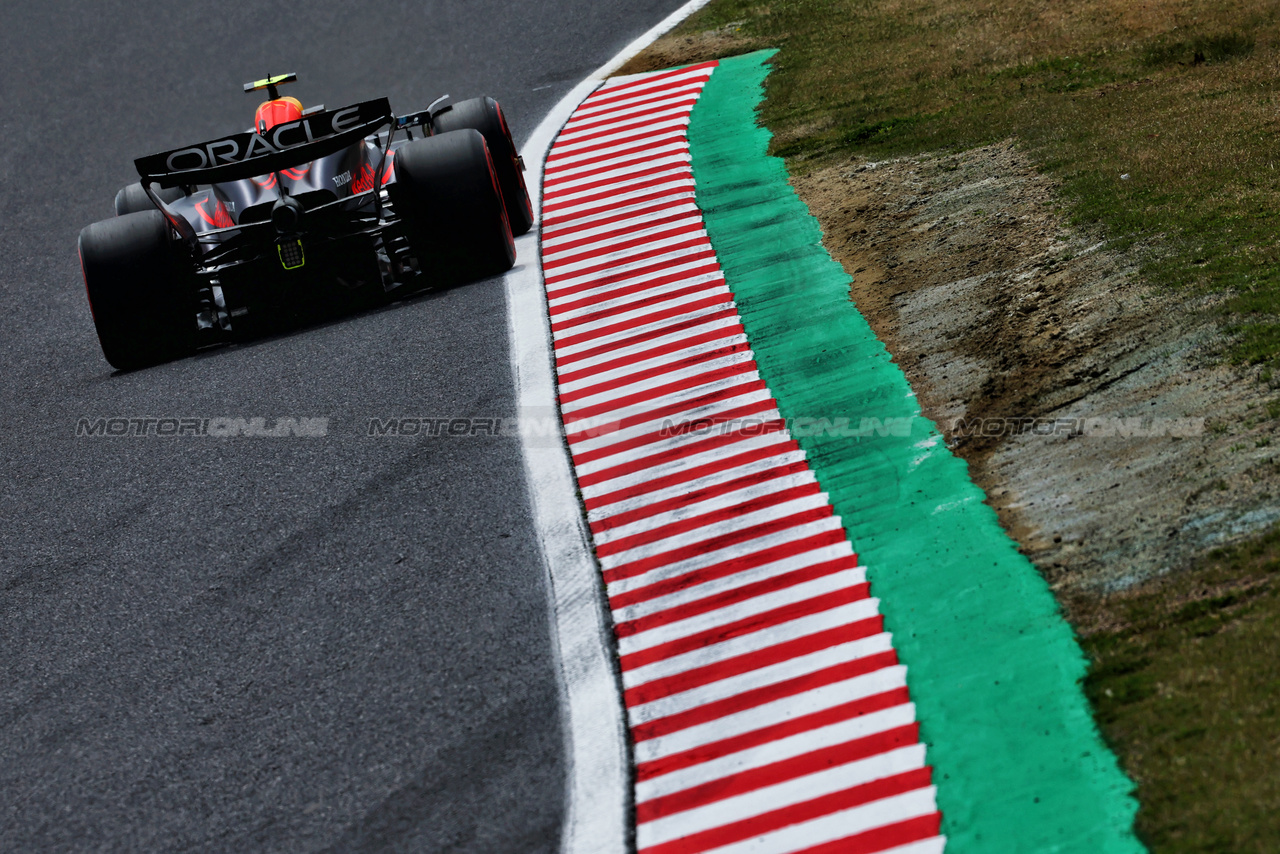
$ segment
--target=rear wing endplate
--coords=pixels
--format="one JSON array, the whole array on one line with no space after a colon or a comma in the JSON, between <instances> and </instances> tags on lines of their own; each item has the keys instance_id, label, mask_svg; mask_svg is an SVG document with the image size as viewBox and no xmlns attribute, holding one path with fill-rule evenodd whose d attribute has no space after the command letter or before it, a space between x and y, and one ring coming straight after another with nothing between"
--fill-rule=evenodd
<instances>
[{"instance_id":1,"label":"rear wing endplate","mask_svg":"<svg viewBox=\"0 0 1280 854\"><path fill-rule=\"evenodd\" d=\"M136 159L135 165L144 185L157 184L163 188L234 181L264 175L332 154L394 122L388 99L381 98L334 110L315 113L296 121L279 124L263 133L246 132L195 145Z\"/></svg>"}]
</instances>

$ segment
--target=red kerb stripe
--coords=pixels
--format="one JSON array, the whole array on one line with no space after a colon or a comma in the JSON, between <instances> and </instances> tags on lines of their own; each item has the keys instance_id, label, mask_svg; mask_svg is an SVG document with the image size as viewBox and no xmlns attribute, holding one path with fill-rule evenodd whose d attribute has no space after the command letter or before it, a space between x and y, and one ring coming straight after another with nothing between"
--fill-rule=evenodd
<instances>
[{"instance_id":1,"label":"red kerb stripe","mask_svg":"<svg viewBox=\"0 0 1280 854\"><path fill-rule=\"evenodd\" d=\"M543 205L543 210L549 215L553 215L558 211L586 206L597 201L609 201L624 193L633 193L687 180L691 177L689 173L679 172L680 173L655 175L633 182L624 190L614 189L580 194L576 190L568 189L557 198Z\"/></svg>"},{"instance_id":2,"label":"red kerb stripe","mask_svg":"<svg viewBox=\"0 0 1280 854\"><path fill-rule=\"evenodd\" d=\"M622 114L632 111L632 116L652 114L653 110L641 109L666 101L657 110L674 112L683 108L686 112L690 112L702 92L700 84L698 89L681 92L665 89L649 97L628 99L612 108L589 115L581 115L569 120L561 131L558 139L576 139L579 133L631 118ZM697 85L693 80L684 85Z\"/></svg>"},{"instance_id":3,"label":"red kerb stripe","mask_svg":"<svg viewBox=\"0 0 1280 854\"><path fill-rule=\"evenodd\" d=\"M928 768L912 771L867 783L801 803L753 816L737 822L694 834L666 843L640 849L640 854L692 854L762 835L783 828L890 797L928 787L932 778Z\"/></svg>"},{"instance_id":4,"label":"red kerb stripe","mask_svg":"<svg viewBox=\"0 0 1280 854\"><path fill-rule=\"evenodd\" d=\"M544 200L548 201L585 194L591 191L610 187L614 193L624 193L641 186L641 180L663 176L691 175L689 163L683 160L653 165L651 157L635 161L644 165L629 170L625 167L612 167L605 172L626 171L625 175L585 180L580 176L560 182L544 191ZM564 247L556 246L553 251L559 251ZM582 240L591 240L590 236Z\"/></svg>"},{"instance_id":5,"label":"red kerb stripe","mask_svg":"<svg viewBox=\"0 0 1280 854\"><path fill-rule=\"evenodd\" d=\"M713 538L626 563L603 571L606 583L637 576L658 568L669 566L680 562L787 530L833 517L834 513L830 505L824 505L736 530Z\"/></svg>"},{"instance_id":6,"label":"red kerb stripe","mask_svg":"<svg viewBox=\"0 0 1280 854\"><path fill-rule=\"evenodd\" d=\"M644 309L667 304L677 299L686 298L701 294L719 294L722 299L729 299L731 295L722 277L708 281L685 284L682 286L658 288L650 295L634 295L634 299L606 307L601 307L592 312L553 322L553 327L559 327L564 330L574 329L587 324L599 323L611 318L635 313Z\"/></svg>"},{"instance_id":7,"label":"red kerb stripe","mask_svg":"<svg viewBox=\"0 0 1280 854\"><path fill-rule=\"evenodd\" d=\"M691 301L671 308L645 315L640 318L561 337L556 341L560 346L565 347L628 331L636 326L649 324L672 318L679 318L690 312L703 308L710 308L723 305L727 308L730 304L725 296L718 295L704 299Z\"/></svg>"},{"instance_id":8,"label":"red kerb stripe","mask_svg":"<svg viewBox=\"0 0 1280 854\"><path fill-rule=\"evenodd\" d=\"M593 233L573 239L560 241L551 246L547 246L544 237L543 252L544 256L554 254L635 233L637 226L633 224L619 225L615 223L601 223L609 227ZM696 211L681 210L673 211L664 205L656 209L661 212L654 216L635 217L644 220L643 229L655 229L666 224L683 221L699 215ZM564 295L551 294L553 299ZM595 228L598 224L592 224L590 228Z\"/></svg>"},{"instance_id":9,"label":"red kerb stripe","mask_svg":"<svg viewBox=\"0 0 1280 854\"><path fill-rule=\"evenodd\" d=\"M733 445L758 434L735 430L703 437L695 435L688 436L686 441L655 453L631 458L606 469L602 469L590 474L580 475L579 482L581 486L589 486L657 467L664 464ZM762 425L762 431L768 433L780 433L785 423L779 419Z\"/></svg>"},{"instance_id":10,"label":"red kerb stripe","mask_svg":"<svg viewBox=\"0 0 1280 854\"><path fill-rule=\"evenodd\" d=\"M565 127L557 138L557 145L572 146L650 127L652 125L680 119L687 119L691 112L692 103L683 108L673 105L663 110L664 115L647 114L638 118L634 116L612 121L602 121L590 126L582 126L572 129Z\"/></svg>"},{"instance_id":11,"label":"red kerb stripe","mask_svg":"<svg viewBox=\"0 0 1280 854\"><path fill-rule=\"evenodd\" d=\"M731 777L713 780L703 784L637 804L636 823L641 823L807 775L918 743L918 726L912 724L841 744L828 744L808 753L741 771ZM860 715L841 710L828 710L820 715L805 716L809 718L831 717L826 723L790 731L785 734L798 734ZM925 771L924 783L908 787L914 789L929 785L928 770L926 766L912 771ZM783 738L784 734L778 734L759 743Z\"/></svg>"},{"instance_id":12,"label":"red kerb stripe","mask_svg":"<svg viewBox=\"0 0 1280 854\"><path fill-rule=\"evenodd\" d=\"M661 149L664 155L688 150L687 142L682 134L670 132L665 139L660 137L624 146L601 149L601 153L594 156L583 157L581 152L572 153L557 157L554 152L552 156L557 162L549 161L545 172L557 172L570 177L578 177L585 173L588 167L598 167L599 171L608 171L622 162L645 156L652 157L655 150ZM559 160L567 161L560 164ZM574 160L570 158L582 158Z\"/></svg>"},{"instance_id":13,"label":"red kerb stripe","mask_svg":"<svg viewBox=\"0 0 1280 854\"><path fill-rule=\"evenodd\" d=\"M713 611L763 595L819 579L839 572L856 568L856 559L852 556L805 567L690 601L633 619L615 623L615 635L620 638L629 637L639 633ZM866 582L853 586L860 590L863 599L870 594Z\"/></svg>"},{"instance_id":14,"label":"red kerb stripe","mask_svg":"<svg viewBox=\"0 0 1280 854\"><path fill-rule=\"evenodd\" d=\"M615 611L627 606L647 601L727 577L791 557L803 554L846 541L843 530L835 529L783 543L770 548L734 557L714 565L657 581L639 588L610 596L610 605Z\"/></svg>"},{"instance_id":15,"label":"red kerb stripe","mask_svg":"<svg viewBox=\"0 0 1280 854\"><path fill-rule=\"evenodd\" d=\"M937 837L940 833L941 813L933 813L877 828L845 838L824 843L795 852L795 854L876 854L908 844Z\"/></svg>"},{"instance_id":16,"label":"red kerb stripe","mask_svg":"<svg viewBox=\"0 0 1280 854\"><path fill-rule=\"evenodd\" d=\"M681 378L668 383L617 397L598 403L574 409L572 413L565 413L566 418L581 419L610 414L685 391L722 382L754 373L757 369L754 360L745 360L740 362L691 376Z\"/></svg>"},{"instance_id":17,"label":"red kerb stripe","mask_svg":"<svg viewBox=\"0 0 1280 854\"><path fill-rule=\"evenodd\" d=\"M904 687L894 689L795 717L789 717L759 729L637 764L636 771L638 781L652 779L688 767L710 761L784 738L884 710L905 705L910 702L908 690ZM863 745L867 756L918 743L918 724L912 723L866 736L857 742ZM803 710L803 699L793 704Z\"/></svg>"},{"instance_id":18,"label":"red kerb stripe","mask_svg":"<svg viewBox=\"0 0 1280 854\"><path fill-rule=\"evenodd\" d=\"M754 448L725 458L715 460L667 475L654 478L594 497L583 497L588 510L670 487L689 483L754 461L800 450L793 438L758 448ZM750 388L753 384L747 384L748 390L755 390ZM759 388L763 388L763 382L759 382Z\"/></svg>"},{"instance_id":19,"label":"red kerb stripe","mask_svg":"<svg viewBox=\"0 0 1280 854\"><path fill-rule=\"evenodd\" d=\"M669 260L660 260L640 268L616 271L605 276L590 277L571 285L563 285L551 296L555 298L562 298L612 286L643 285L658 281L679 281L685 278L720 271L713 250L709 248L685 255L675 265ZM553 307L550 312L553 320L569 305ZM603 297L597 294L582 300L597 301ZM580 277L564 276L561 281L569 281ZM555 341L557 347L563 346L560 341Z\"/></svg>"},{"instance_id":20,"label":"red kerb stripe","mask_svg":"<svg viewBox=\"0 0 1280 854\"><path fill-rule=\"evenodd\" d=\"M568 313L585 309L590 309L604 302L610 302L651 291L662 292L679 286L690 287L703 284L723 283L723 275L716 275L720 269L712 260L691 266L687 263L680 265L685 268L661 275L622 280L618 282L601 285L596 293L563 303L552 307L550 314L553 321L559 321ZM706 278L706 282L692 282L696 278ZM596 366L592 370L603 371L604 367Z\"/></svg>"},{"instance_id":21,"label":"red kerb stripe","mask_svg":"<svg viewBox=\"0 0 1280 854\"><path fill-rule=\"evenodd\" d=\"M638 742L661 737L788 697L867 674L899 663L895 650L882 652L838 664L789 679L766 685L674 714L633 725L631 729L632 737Z\"/></svg>"},{"instance_id":22,"label":"red kerb stripe","mask_svg":"<svg viewBox=\"0 0 1280 854\"><path fill-rule=\"evenodd\" d=\"M542 236L544 240L560 238L565 235L571 235L583 229L607 225L612 226L632 220L642 218L653 212L669 212L673 218L689 215L687 210L675 210L676 205L687 206L694 203L691 196L674 202L662 194L657 200L631 202L619 209L605 214L594 214L585 223L580 215L572 215L561 218L562 222L557 226L551 221L543 220ZM549 292L553 298L561 292Z\"/></svg>"},{"instance_id":23,"label":"red kerb stripe","mask_svg":"<svg viewBox=\"0 0 1280 854\"><path fill-rule=\"evenodd\" d=\"M600 362L570 370L558 372L558 379L561 385L605 373L666 355L677 354L701 345L744 335L743 327L739 324L731 326L722 326L635 351L608 361Z\"/></svg>"},{"instance_id":24,"label":"red kerb stripe","mask_svg":"<svg viewBox=\"0 0 1280 854\"><path fill-rule=\"evenodd\" d=\"M757 423L766 423L759 419L765 415L774 415L777 403L769 398L733 409L722 411L699 422L707 425L694 430L685 431L681 424L675 424L669 429L665 424L653 432L614 442L589 451L571 452L575 465L583 465L656 443L703 430L709 433L717 432L713 428L758 415ZM678 506L695 503L691 496L679 501ZM661 511L645 508L645 517ZM601 531L593 523L592 532Z\"/></svg>"},{"instance_id":25,"label":"red kerb stripe","mask_svg":"<svg viewBox=\"0 0 1280 854\"><path fill-rule=\"evenodd\" d=\"M560 394L561 403L566 403L589 397L667 375L681 370L690 369L702 364L732 355L749 351L749 345L745 342L739 342L701 352L692 354L668 363L616 377L589 386L585 386Z\"/></svg>"},{"instance_id":26,"label":"red kerb stripe","mask_svg":"<svg viewBox=\"0 0 1280 854\"><path fill-rule=\"evenodd\" d=\"M624 673L641 667L696 651L707 651L708 657L716 651L709 649L722 643L819 614L866 599L866 589L860 585L823 594L802 601L790 603L759 613L745 616L719 626L620 656L620 666Z\"/></svg>"},{"instance_id":27,"label":"red kerb stripe","mask_svg":"<svg viewBox=\"0 0 1280 854\"><path fill-rule=\"evenodd\" d=\"M795 486L775 492L753 497L735 504L712 509L699 514L678 519L661 526L653 527L629 536L597 544L597 555L604 556L615 554L739 517L749 513L758 512L791 501L820 493L820 486L815 482Z\"/></svg>"},{"instance_id":28,"label":"red kerb stripe","mask_svg":"<svg viewBox=\"0 0 1280 854\"><path fill-rule=\"evenodd\" d=\"M591 522L590 526L593 533L611 529L661 513L721 495L758 485L777 478L802 473L809 469L804 461L795 461L760 470L664 500L618 512ZM761 405L775 406L773 400L764 400Z\"/></svg>"},{"instance_id":29,"label":"red kerb stripe","mask_svg":"<svg viewBox=\"0 0 1280 854\"><path fill-rule=\"evenodd\" d=\"M718 59L668 71L658 72L635 80L615 82L598 90L586 99L581 107L594 106L626 96L634 96L637 91L642 91L664 82L670 84L675 79L684 77L705 80L709 74L705 75L696 73L718 67Z\"/></svg>"},{"instance_id":30,"label":"red kerb stripe","mask_svg":"<svg viewBox=\"0 0 1280 854\"><path fill-rule=\"evenodd\" d=\"M569 354L556 353L557 368L562 369L571 364L636 345L726 319L736 319L736 310L731 305L724 308L692 317L679 317L668 323L660 324L627 337Z\"/></svg>"},{"instance_id":31,"label":"red kerb stripe","mask_svg":"<svg viewBox=\"0 0 1280 854\"><path fill-rule=\"evenodd\" d=\"M883 631L883 617L876 617L836 627L728 659L642 684L623 691L626 707L632 707L677 694L708 684L836 646L879 634Z\"/></svg>"}]
</instances>

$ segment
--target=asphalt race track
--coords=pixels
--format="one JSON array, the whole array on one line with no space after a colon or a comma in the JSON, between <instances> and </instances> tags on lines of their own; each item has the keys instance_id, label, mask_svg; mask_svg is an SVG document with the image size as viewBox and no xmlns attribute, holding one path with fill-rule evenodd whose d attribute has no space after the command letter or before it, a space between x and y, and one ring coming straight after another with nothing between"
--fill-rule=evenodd
<instances>
[{"instance_id":1,"label":"asphalt race track","mask_svg":"<svg viewBox=\"0 0 1280 854\"><path fill-rule=\"evenodd\" d=\"M399 112L422 108L439 94L496 96L507 111L519 143L571 86L680 4L678 0L559 0L555 2L193 3L55 1L6 5L0 13L0 170L0 367L0 850L394 851L555 851L562 816L563 764L543 575L524 495L518 438L368 436L371 418L514 416L502 281L486 281L344 320L130 374L115 374L99 353L74 249L80 227L111 215L114 192L134 179L133 157L242 130L258 101L239 86L266 74L297 70L302 81L284 92L331 107L386 94ZM77 436L78 424L113 418L328 418L324 436Z\"/></svg>"}]
</instances>

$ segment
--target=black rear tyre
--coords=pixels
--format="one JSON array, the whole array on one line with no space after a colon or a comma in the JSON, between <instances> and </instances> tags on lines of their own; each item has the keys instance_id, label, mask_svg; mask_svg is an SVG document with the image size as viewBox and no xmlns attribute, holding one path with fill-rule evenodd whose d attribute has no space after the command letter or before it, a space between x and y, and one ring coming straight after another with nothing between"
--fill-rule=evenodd
<instances>
[{"instance_id":1,"label":"black rear tyre","mask_svg":"<svg viewBox=\"0 0 1280 854\"><path fill-rule=\"evenodd\" d=\"M433 119L433 132L440 133L469 128L477 130L483 135L490 149L513 235L522 235L531 228L534 219L531 202L514 142L498 102L489 96L455 103Z\"/></svg>"},{"instance_id":2,"label":"black rear tyre","mask_svg":"<svg viewBox=\"0 0 1280 854\"><path fill-rule=\"evenodd\" d=\"M487 145L479 132L467 129L415 140L396 150L394 162L395 183L389 186L398 216L403 220L421 271L430 282L453 284L499 274L514 266L515 246Z\"/></svg>"},{"instance_id":3,"label":"black rear tyre","mask_svg":"<svg viewBox=\"0 0 1280 854\"><path fill-rule=\"evenodd\" d=\"M117 369L130 370L169 361L193 353L196 344L195 291L194 276L170 241L170 228L162 213L154 208L95 223L82 230L79 240L79 253L92 314L105 358Z\"/></svg>"},{"instance_id":4,"label":"black rear tyre","mask_svg":"<svg viewBox=\"0 0 1280 854\"><path fill-rule=\"evenodd\" d=\"M157 209L139 182L123 187L117 194L114 201L116 215L121 216L131 213L153 210ZM181 188L174 188L156 189L157 195L166 203L175 201L184 195Z\"/></svg>"}]
</instances>

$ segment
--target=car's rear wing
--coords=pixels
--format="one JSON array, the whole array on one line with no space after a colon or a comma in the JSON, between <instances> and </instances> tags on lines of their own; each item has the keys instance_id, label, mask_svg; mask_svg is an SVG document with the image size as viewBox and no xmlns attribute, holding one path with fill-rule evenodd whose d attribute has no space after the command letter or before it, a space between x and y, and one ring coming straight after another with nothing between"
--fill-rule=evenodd
<instances>
[{"instance_id":1,"label":"car's rear wing","mask_svg":"<svg viewBox=\"0 0 1280 854\"><path fill-rule=\"evenodd\" d=\"M137 159L135 165L145 187L156 183L163 188L234 181L264 175L332 154L395 121L387 99L383 98L360 103L340 109L315 113L293 122L282 123L262 132L246 132L199 144Z\"/></svg>"}]
</instances>

